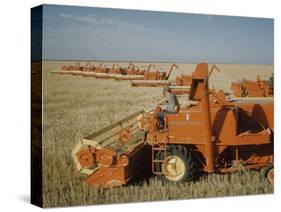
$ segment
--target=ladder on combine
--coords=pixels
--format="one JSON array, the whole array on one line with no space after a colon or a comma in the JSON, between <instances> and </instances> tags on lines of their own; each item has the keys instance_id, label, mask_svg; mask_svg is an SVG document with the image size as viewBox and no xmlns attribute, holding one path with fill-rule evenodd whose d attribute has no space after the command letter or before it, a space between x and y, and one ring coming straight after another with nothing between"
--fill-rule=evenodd
<instances>
[{"instance_id":1,"label":"ladder on combine","mask_svg":"<svg viewBox=\"0 0 281 212\"><path fill-rule=\"evenodd\" d=\"M152 173L156 175L162 175L164 174L162 168L159 169L162 171L157 170L157 165L155 164L160 164L160 168L161 167L165 160L167 156L167 143L166 138L164 142L164 143L159 144L157 141L157 136L155 135L154 134L154 138L152 142ZM163 157L160 159L155 158L155 157L158 152L163 153Z\"/></svg>"}]
</instances>

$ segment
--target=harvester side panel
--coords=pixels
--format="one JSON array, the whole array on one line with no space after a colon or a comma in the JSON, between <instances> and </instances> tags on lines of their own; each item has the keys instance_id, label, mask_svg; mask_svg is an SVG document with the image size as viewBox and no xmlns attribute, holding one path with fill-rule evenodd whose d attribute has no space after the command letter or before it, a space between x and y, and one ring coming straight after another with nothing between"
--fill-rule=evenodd
<instances>
[{"instance_id":1,"label":"harvester side panel","mask_svg":"<svg viewBox=\"0 0 281 212\"><path fill-rule=\"evenodd\" d=\"M273 117L274 111L274 106L273 102L271 103L259 103L253 104L255 103L235 103L240 109L239 121L239 125L243 131L243 127L251 127L256 126L258 122L264 126L264 128L270 128L274 131L274 115Z\"/></svg>"},{"instance_id":2,"label":"harvester side panel","mask_svg":"<svg viewBox=\"0 0 281 212\"><path fill-rule=\"evenodd\" d=\"M178 141L176 142L202 144L202 111L195 106L195 108L189 110L183 111L177 114L171 114L167 115L167 123L169 131L169 134L171 142ZM213 131L213 135L218 138L218 141L221 141L220 136L225 136L235 138L237 134L237 119L238 113L236 109L222 108L212 108L211 113L211 122Z\"/></svg>"}]
</instances>

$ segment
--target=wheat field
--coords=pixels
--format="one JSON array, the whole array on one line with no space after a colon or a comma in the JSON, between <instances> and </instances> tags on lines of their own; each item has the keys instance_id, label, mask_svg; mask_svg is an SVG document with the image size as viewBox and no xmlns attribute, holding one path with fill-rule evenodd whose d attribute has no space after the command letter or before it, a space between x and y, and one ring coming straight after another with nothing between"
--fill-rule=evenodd
<instances>
[{"instance_id":1,"label":"wheat field","mask_svg":"<svg viewBox=\"0 0 281 212\"><path fill-rule=\"evenodd\" d=\"M162 200L185 199L242 195L271 194L274 190L273 186L266 180L262 178L261 173L257 171L243 171L238 173L221 175L215 174L203 176L195 182L175 184L163 181L157 177L153 177L133 182L126 186L108 189L91 187L83 183L84 175L77 174L71 157L72 149L79 139L89 134L142 109L153 107L152 99L162 95L162 88L150 88L130 87L130 82L101 79L86 78L79 76L51 74L51 70L57 69L64 64L72 64L68 61L43 61L43 185L43 207L54 207L80 205L117 203ZM230 90L230 81L246 78L254 80L258 73L262 79L267 79L273 71L273 66L267 65L227 65L218 65L222 72L214 72L209 85L219 89ZM180 69L173 72L171 76L172 81L181 73L190 74L194 68L195 64L178 64ZM154 64L162 70L169 70L170 64L159 64ZM184 103L187 97L181 97L180 102ZM126 68L127 63L118 63ZM135 64L141 66L148 66L143 63ZM107 62L108 67L112 64Z\"/></svg>"}]
</instances>

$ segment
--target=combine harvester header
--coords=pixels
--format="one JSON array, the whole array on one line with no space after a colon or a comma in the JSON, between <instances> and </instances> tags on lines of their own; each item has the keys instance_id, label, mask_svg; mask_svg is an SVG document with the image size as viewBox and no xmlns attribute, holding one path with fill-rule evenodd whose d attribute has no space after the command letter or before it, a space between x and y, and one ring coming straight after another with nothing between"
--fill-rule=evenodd
<instances>
[{"instance_id":1,"label":"combine harvester header","mask_svg":"<svg viewBox=\"0 0 281 212\"><path fill-rule=\"evenodd\" d=\"M113 186L124 185L130 180L138 175L143 175L150 172L150 168L149 166L151 159L149 156L150 153L148 145L144 141L144 132L138 129L137 117L144 113L144 111L140 111L130 116L81 139L72 152L72 156L75 162L77 170L81 173L89 175L88 176L85 181L90 185L107 186Z\"/></svg>"}]
</instances>

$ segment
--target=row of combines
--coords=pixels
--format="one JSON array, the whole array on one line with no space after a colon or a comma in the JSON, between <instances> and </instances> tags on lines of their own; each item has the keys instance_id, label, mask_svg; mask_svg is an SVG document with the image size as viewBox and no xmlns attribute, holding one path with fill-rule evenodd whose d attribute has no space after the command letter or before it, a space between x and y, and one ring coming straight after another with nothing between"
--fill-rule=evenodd
<instances>
[{"instance_id":1,"label":"row of combines","mask_svg":"<svg viewBox=\"0 0 281 212\"><path fill-rule=\"evenodd\" d=\"M164 128L160 129L157 119L157 113L163 110L157 103L154 109L146 111L139 111L123 119L85 137L78 142L71 153L78 172L85 174L85 182L91 185L104 187L124 185L137 178L150 176L153 174L161 177L166 180L174 182L193 181L203 174L216 173L231 173L246 169L263 170L264 176L273 182L274 178L273 155L274 122L273 117L273 99L265 99L254 102L244 98L236 101L227 101L223 91L216 92L209 89L208 82L212 72L207 63L199 63L191 75L190 83L189 100L190 104L186 106L180 105L174 113L165 115Z\"/></svg>"},{"instance_id":2,"label":"row of combines","mask_svg":"<svg viewBox=\"0 0 281 212\"><path fill-rule=\"evenodd\" d=\"M152 64L149 65L147 69L141 68L136 66L132 63L129 63L128 68L124 68L120 67L117 63L113 64L110 68L106 66L102 63L97 66L92 65L88 62L85 66L81 66L79 62L74 66L71 65L67 66L62 66L60 70L56 73L65 74L79 75L87 77L104 78L120 80L147 80L154 79L154 75L157 75L157 79L161 76L166 74L165 72L155 71L151 71L151 67L156 67Z\"/></svg>"},{"instance_id":3,"label":"row of combines","mask_svg":"<svg viewBox=\"0 0 281 212\"><path fill-rule=\"evenodd\" d=\"M178 95L185 94L189 94L192 80L192 76L190 75L182 74L176 77L174 83L169 79L172 72L174 68L178 69L179 68L176 64L172 64L169 70L167 71L152 70L153 67L155 70L155 65L151 64L146 69L135 66L133 63L129 63L128 68L122 68L117 63L113 64L110 68L101 63L99 66L95 66L88 63L84 66L81 66L79 62L74 65L62 66L59 71L53 71L53 73L67 74L78 75L86 77L91 77L104 79L127 80L131 80L131 86L140 87L164 87L168 86L174 94ZM231 84L231 88L234 97L272 97L274 94L273 75L267 80L262 80L258 75L256 81L244 79L232 82ZM216 65L212 65L211 72L215 69L220 71Z\"/></svg>"},{"instance_id":4,"label":"row of combines","mask_svg":"<svg viewBox=\"0 0 281 212\"><path fill-rule=\"evenodd\" d=\"M131 86L140 87L156 87L171 86L175 92L175 93L180 94L187 93L187 89L191 88L190 87L191 81L191 76L187 75L182 75L177 77L175 85L169 79L172 72L174 68L178 69L179 68L176 64L172 64L169 70L165 71L155 69L155 65L151 64L146 69L135 66L133 63L129 63L128 68L122 68L117 64L113 64L111 68L105 67L104 63L99 65L100 66L95 66L88 63L84 66L81 66L79 62L75 66L71 65L66 66L62 66L59 71L53 71L53 73L67 74L84 76L85 77L90 77L106 79L125 80L131 80ZM154 68L154 70L151 69Z\"/></svg>"}]
</instances>

